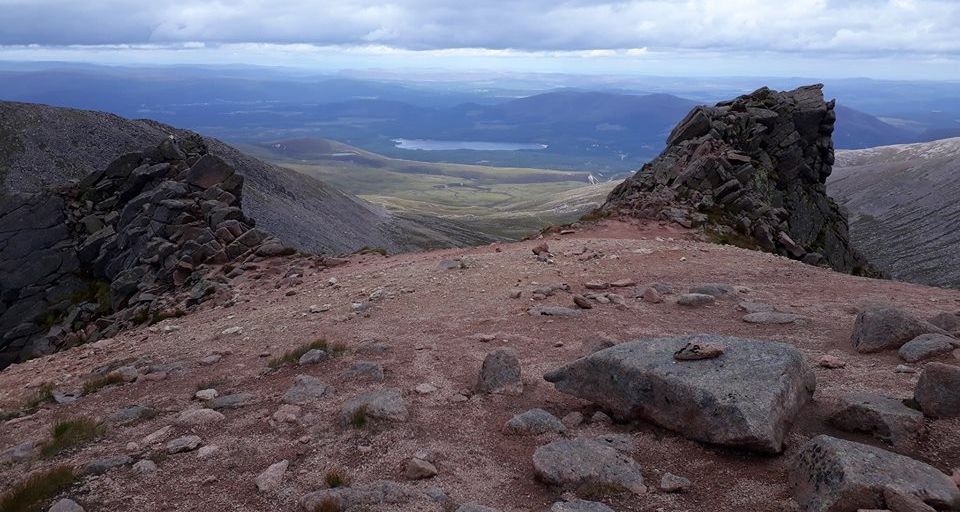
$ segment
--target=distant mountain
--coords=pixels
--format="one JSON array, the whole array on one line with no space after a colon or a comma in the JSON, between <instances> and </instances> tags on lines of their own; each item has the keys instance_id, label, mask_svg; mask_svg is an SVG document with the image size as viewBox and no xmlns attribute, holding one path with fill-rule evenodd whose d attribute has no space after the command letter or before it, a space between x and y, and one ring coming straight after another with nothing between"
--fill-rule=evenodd
<instances>
[{"instance_id":1,"label":"distant mountain","mask_svg":"<svg viewBox=\"0 0 960 512\"><path fill-rule=\"evenodd\" d=\"M211 152L231 163L245 178L243 207L245 212L267 230L296 248L330 254L350 252L365 246L395 251L484 243L488 239L448 221L390 214L382 209L305 175L260 161L212 138L203 138ZM179 129L149 120L128 120L106 113L0 101L0 193L29 192L79 179L96 170L100 170L120 154L154 146L170 134L183 133Z\"/></svg>"},{"instance_id":2,"label":"distant mountain","mask_svg":"<svg viewBox=\"0 0 960 512\"><path fill-rule=\"evenodd\" d=\"M960 137L932 142L882 147L861 150L837 152L833 174L828 182L829 194L849 210L851 237L857 247L876 265L898 279L937 286L960 287L960 201Z\"/></svg>"},{"instance_id":3,"label":"distant mountain","mask_svg":"<svg viewBox=\"0 0 960 512\"><path fill-rule=\"evenodd\" d=\"M918 141L918 136L911 131L891 125L872 115L841 105L837 105L836 110L837 120L833 136L835 146L839 149L858 149Z\"/></svg>"}]
</instances>

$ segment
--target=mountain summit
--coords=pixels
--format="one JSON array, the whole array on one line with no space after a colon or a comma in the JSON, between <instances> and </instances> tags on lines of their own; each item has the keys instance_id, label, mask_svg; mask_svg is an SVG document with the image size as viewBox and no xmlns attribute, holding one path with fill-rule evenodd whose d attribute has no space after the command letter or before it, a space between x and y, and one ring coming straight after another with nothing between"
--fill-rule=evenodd
<instances>
[{"instance_id":1,"label":"mountain summit","mask_svg":"<svg viewBox=\"0 0 960 512\"><path fill-rule=\"evenodd\" d=\"M858 274L875 273L866 261L850 244L846 216L837 204L826 195L825 183L834 162L832 135L836 118L834 101L825 102L821 85L811 85L787 92L779 92L764 88L713 107L697 106L674 128L667 141L667 148L656 158L612 191L601 209L603 213L673 221L686 227L701 227L715 241L776 253L816 265L828 265L836 270Z\"/></svg>"}]
</instances>

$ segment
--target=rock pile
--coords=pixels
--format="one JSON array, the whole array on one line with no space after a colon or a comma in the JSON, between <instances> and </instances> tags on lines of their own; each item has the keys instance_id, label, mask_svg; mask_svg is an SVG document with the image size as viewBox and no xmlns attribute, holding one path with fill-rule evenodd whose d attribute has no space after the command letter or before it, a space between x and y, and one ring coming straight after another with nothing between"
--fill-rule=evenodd
<instances>
[{"instance_id":1,"label":"rock pile","mask_svg":"<svg viewBox=\"0 0 960 512\"><path fill-rule=\"evenodd\" d=\"M839 271L861 274L876 273L850 245L847 218L840 208L826 193L825 183L834 162L832 135L836 118L833 101L824 102L821 84L779 93L766 88L711 107L697 107L686 116L668 137L666 149L655 159L612 191L600 211L604 213L673 221L686 227L701 227L716 241L776 253L816 265L827 265Z\"/></svg>"},{"instance_id":2,"label":"rock pile","mask_svg":"<svg viewBox=\"0 0 960 512\"><path fill-rule=\"evenodd\" d=\"M125 326L182 314L169 290L190 289L185 306L200 303L226 290L227 276L213 276L206 267L244 261L251 256L275 256L291 252L276 239L258 229L240 208L244 179L222 159L209 153L200 137L164 140L156 149L122 155L103 170L90 174L76 185L30 195L4 197L0 207L0 368L19 360L109 336Z\"/></svg>"}]
</instances>

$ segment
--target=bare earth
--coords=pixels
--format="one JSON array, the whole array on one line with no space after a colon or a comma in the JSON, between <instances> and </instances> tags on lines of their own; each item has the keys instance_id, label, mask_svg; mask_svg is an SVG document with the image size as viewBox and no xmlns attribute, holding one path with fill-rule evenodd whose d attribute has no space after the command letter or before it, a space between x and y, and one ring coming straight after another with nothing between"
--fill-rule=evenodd
<instances>
[{"instance_id":1,"label":"bare earth","mask_svg":"<svg viewBox=\"0 0 960 512\"><path fill-rule=\"evenodd\" d=\"M81 466L93 459L130 453L136 460L147 456L172 438L193 433L220 450L204 460L192 452L159 457L156 475L137 474L128 466L86 480L68 494L91 511L228 511L298 510L301 496L324 487L324 476L330 469L341 469L357 484L387 478L419 492L438 485L457 502L474 502L512 512L546 510L562 493L535 480L530 455L556 436L507 436L502 425L516 414L538 406L559 417L576 410L589 418L595 410L589 403L556 392L541 374L587 353L599 334L621 341L686 334L711 333L793 343L814 363L824 354L838 355L848 366L832 370L817 367L816 404L807 408L791 433L784 456L770 457L703 445L643 422L619 425L587 424L570 430L573 436L623 432L637 441L636 457L651 490L643 496L615 495L599 499L619 511L796 510L785 482L790 456L807 439L822 432L875 445L870 438L837 432L822 422L840 392L869 389L900 398L910 397L918 375L896 372L896 352L861 356L850 347L849 338L856 311L867 304L892 304L927 317L960 309L960 292L889 281L851 277L763 253L693 241L689 233L668 227L611 221L574 234L547 237L555 264L537 261L528 242L393 256L362 255L339 267L318 272L308 266L301 285L275 287L291 266L305 267L303 260L269 259L234 281L239 301L231 308L214 307L9 368L0 373L0 409L13 410L42 382L52 382L61 390L79 389L95 368L114 361L139 360L154 364L180 362L184 368L157 382L145 379L104 389L64 405L49 404L35 414L0 425L0 451L23 441L43 441L55 421L83 416L103 418L132 403L159 409L160 415L130 426L111 426L99 440L50 460L38 459L0 467L3 489L30 472L63 463ZM643 284L665 281L681 291L704 282L747 287L738 297L703 308L683 308L670 296L660 305L633 299L632 289L623 289L629 308L598 304L578 318L533 317L525 313L536 285L567 282L575 293L583 293L586 280L616 281L627 277ZM408 421L353 428L338 424L339 405L359 393L380 388L401 388L411 413ZM456 402L457 393L470 396L484 355L498 347L513 347L520 357L525 385L523 396L476 395ZM221 395L245 391L256 396L248 406L224 411L225 421L191 428L174 424L180 411L201 406L193 396L199 384L213 382ZM960 465L960 419L930 421L927 437L913 456L949 473ZM272 421L284 394L299 373L313 375L337 389L335 395L303 408L300 424ZM315 365L266 371L267 359L319 338L347 344L346 354ZM802 324L771 326L746 324L735 305L740 300L761 301L810 318ZM411 456L422 450L433 452L440 475L428 480L405 481L402 470ZM253 479L270 465L286 458L291 463L278 492L259 493ZM383 364L385 381L346 379L343 372L359 359ZM694 488L683 494L665 494L655 489L664 471L690 478ZM441 510L441 506L424 498L375 510ZM351 303L364 301L379 286L387 293L364 314L353 314ZM440 270L439 261L462 256L471 263L466 270ZM156 445L144 445L144 437L167 425L175 425ZM540 303L573 306L570 293L562 291ZM226 354L218 363L202 366L198 360L216 352ZM602 258L578 261L584 247L604 254ZM424 395L413 390L419 383L433 384L438 390ZM331 311L310 314L310 306L330 303ZM390 346L385 352L370 350L376 342ZM517 288L524 293L518 300L508 297ZM935 360L957 363L949 353ZM482 341L480 335L495 335L495 341ZM222 334L235 326L241 333ZM341 287L327 285L333 276Z\"/></svg>"}]
</instances>

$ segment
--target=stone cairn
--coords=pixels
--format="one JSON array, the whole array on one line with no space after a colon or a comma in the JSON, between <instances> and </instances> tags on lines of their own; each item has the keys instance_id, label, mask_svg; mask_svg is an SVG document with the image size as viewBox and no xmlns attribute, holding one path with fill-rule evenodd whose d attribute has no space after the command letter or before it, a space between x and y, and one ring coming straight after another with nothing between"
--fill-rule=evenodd
<instances>
[{"instance_id":1,"label":"stone cairn","mask_svg":"<svg viewBox=\"0 0 960 512\"><path fill-rule=\"evenodd\" d=\"M712 241L776 253L814 265L824 265L843 272L867 275L877 274L850 245L846 215L834 201L827 196L825 183L834 162L832 135L836 118L833 101L825 102L820 84L785 92L778 92L765 88L712 107L699 106L692 110L669 135L666 148L659 156L613 190L600 210L601 214L614 214L675 222L688 228L701 227Z\"/></svg>"}]
</instances>

